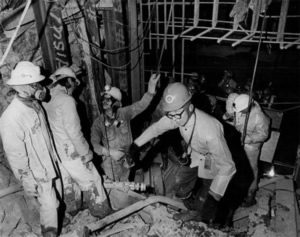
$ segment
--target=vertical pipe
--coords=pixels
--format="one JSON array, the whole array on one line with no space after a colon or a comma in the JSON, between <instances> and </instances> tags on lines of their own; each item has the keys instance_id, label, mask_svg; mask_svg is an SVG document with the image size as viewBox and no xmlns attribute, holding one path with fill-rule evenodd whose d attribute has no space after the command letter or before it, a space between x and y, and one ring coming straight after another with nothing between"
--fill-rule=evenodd
<instances>
[{"instance_id":1,"label":"vertical pipe","mask_svg":"<svg viewBox=\"0 0 300 237\"><path fill-rule=\"evenodd\" d=\"M140 73L141 79L140 77L141 83L141 94L144 94L145 90L145 76L144 63L145 57L143 51L144 53L144 40L142 40L146 35L144 35L144 31L143 32L144 27L143 20L143 7L142 0L138 0L139 4L140 14L139 19L141 20L136 22L140 22L140 24L138 24L138 38L139 52L140 68L141 72ZM146 34L146 31L145 33Z\"/></svg>"},{"instance_id":2,"label":"vertical pipe","mask_svg":"<svg viewBox=\"0 0 300 237\"><path fill-rule=\"evenodd\" d=\"M137 10L137 0L129 0L128 3L129 17L129 21L130 27L128 28L130 31L130 38L129 36L130 42L130 56L131 60L130 81L130 88L132 100L134 102L140 99L142 94L141 93L141 88L143 84L142 83L140 79L141 78L140 61L140 51L138 39L138 32L137 17L138 19Z\"/></svg>"},{"instance_id":3,"label":"vertical pipe","mask_svg":"<svg viewBox=\"0 0 300 237\"><path fill-rule=\"evenodd\" d=\"M280 49L283 49L284 47L284 42L283 44L284 38L284 34L286 22L288 9L289 5L289 0L283 0L281 6L280 18L278 27L277 36L277 41L281 42L280 45Z\"/></svg>"},{"instance_id":4,"label":"vertical pipe","mask_svg":"<svg viewBox=\"0 0 300 237\"><path fill-rule=\"evenodd\" d=\"M164 0L164 31L165 33L167 29L167 21L165 19L167 19L167 0ZM166 35L163 37L165 37L164 40L166 40ZM167 49L167 44L166 47L165 49Z\"/></svg>"},{"instance_id":5,"label":"vertical pipe","mask_svg":"<svg viewBox=\"0 0 300 237\"><path fill-rule=\"evenodd\" d=\"M152 30L151 26L152 22L150 21L151 17L150 19L151 13L151 7L150 0L148 0L148 14L149 24L148 22L149 26L149 49L152 50L152 40L151 36L152 34L151 28Z\"/></svg>"},{"instance_id":6,"label":"vertical pipe","mask_svg":"<svg viewBox=\"0 0 300 237\"><path fill-rule=\"evenodd\" d=\"M172 39L172 70L173 76L175 79L175 41L173 37L172 37L171 41ZM173 4L172 8L173 6L172 22L172 34L173 36L175 32L174 23L175 25L174 20L175 4Z\"/></svg>"},{"instance_id":7,"label":"vertical pipe","mask_svg":"<svg viewBox=\"0 0 300 237\"><path fill-rule=\"evenodd\" d=\"M213 12L212 23L212 27L216 27L218 19L219 2L219 1L220 0L214 0L213 7Z\"/></svg>"},{"instance_id":8,"label":"vertical pipe","mask_svg":"<svg viewBox=\"0 0 300 237\"><path fill-rule=\"evenodd\" d=\"M160 33L159 22L159 8L158 1L155 2L156 12L156 24L155 24L157 36L156 37L157 44L156 45L156 50L157 52L160 47L160 41L159 36L160 38L159 33Z\"/></svg>"},{"instance_id":9,"label":"vertical pipe","mask_svg":"<svg viewBox=\"0 0 300 237\"><path fill-rule=\"evenodd\" d=\"M184 56L185 48L185 38L182 38L181 54L181 83L183 83L184 79L184 58L185 54Z\"/></svg>"}]
</instances>

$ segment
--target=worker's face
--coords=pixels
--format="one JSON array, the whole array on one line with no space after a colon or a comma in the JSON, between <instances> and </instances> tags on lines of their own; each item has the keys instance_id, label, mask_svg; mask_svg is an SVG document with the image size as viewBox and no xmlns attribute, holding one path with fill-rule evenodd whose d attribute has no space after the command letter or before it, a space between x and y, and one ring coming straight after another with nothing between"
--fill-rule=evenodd
<instances>
[{"instance_id":1,"label":"worker's face","mask_svg":"<svg viewBox=\"0 0 300 237\"><path fill-rule=\"evenodd\" d=\"M110 109L112 105L112 99L110 95L104 94L102 98L102 106L104 110Z\"/></svg>"},{"instance_id":2,"label":"worker's face","mask_svg":"<svg viewBox=\"0 0 300 237\"><path fill-rule=\"evenodd\" d=\"M13 86L13 87L18 93L20 97L24 98L41 100L42 101L46 98L47 92L47 90L39 83L34 83L26 85L21 85Z\"/></svg>"},{"instance_id":3,"label":"worker's face","mask_svg":"<svg viewBox=\"0 0 300 237\"><path fill-rule=\"evenodd\" d=\"M184 126L188 121L190 117L190 108L191 104L189 102L188 104L181 108L177 110L169 112L166 115L168 118L173 120L180 126Z\"/></svg>"},{"instance_id":4,"label":"worker's face","mask_svg":"<svg viewBox=\"0 0 300 237\"><path fill-rule=\"evenodd\" d=\"M68 78L68 82L70 86L71 87L67 88L67 93L70 95L72 95L74 91L78 86L78 82L73 78Z\"/></svg>"}]
</instances>

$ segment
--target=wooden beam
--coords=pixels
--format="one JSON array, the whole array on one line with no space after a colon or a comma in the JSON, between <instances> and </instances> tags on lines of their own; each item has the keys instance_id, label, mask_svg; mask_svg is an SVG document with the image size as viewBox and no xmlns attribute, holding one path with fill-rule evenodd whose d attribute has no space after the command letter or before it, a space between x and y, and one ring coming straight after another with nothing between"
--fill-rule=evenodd
<instances>
[{"instance_id":1,"label":"wooden beam","mask_svg":"<svg viewBox=\"0 0 300 237\"><path fill-rule=\"evenodd\" d=\"M137 0L131 0L129 1L128 2L129 20L130 28L129 26L130 36L130 46L131 70L130 74L131 76L130 81L130 85L132 100L133 102L137 101L141 98L144 85L143 80L141 80L141 76L142 77L140 60L142 52L139 47L142 46L142 42L139 42L139 40L138 36L140 32L139 31L137 19L138 18L137 13Z\"/></svg>"},{"instance_id":2,"label":"wooden beam","mask_svg":"<svg viewBox=\"0 0 300 237\"><path fill-rule=\"evenodd\" d=\"M114 22L116 29L115 27L116 32L110 32L115 34L116 45L118 49L123 49L113 56L117 58L117 64L111 66L118 67L117 72L118 76L115 80L116 85L118 85L121 90L128 94L129 94L128 79L127 70L129 67L128 48L125 46L129 44L128 39L127 27L126 27L128 24L127 19L127 15L128 13L126 7L126 1L120 0L115 0L113 1L114 11ZM130 94L129 97L131 97Z\"/></svg>"},{"instance_id":3,"label":"wooden beam","mask_svg":"<svg viewBox=\"0 0 300 237\"><path fill-rule=\"evenodd\" d=\"M81 43L83 52L84 52L84 57L83 59L86 65L86 70L88 77L89 90L91 98L91 100L89 104L91 109L91 121L93 121L99 116L100 112L99 108L99 104L97 103L101 102L97 100L97 92L96 90L94 81L96 80L95 76L93 72L92 59L90 55L92 55L91 48L89 44L89 42L87 30L85 20L82 18L77 21L77 23L79 28L78 32L80 36L79 39L79 43Z\"/></svg>"},{"instance_id":4,"label":"wooden beam","mask_svg":"<svg viewBox=\"0 0 300 237\"><path fill-rule=\"evenodd\" d=\"M84 11L86 24L87 28L87 34L89 39L91 51L90 51L93 57L91 62L92 64L92 69L93 75L97 75L94 79L94 84L96 96L97 104L100 105L101 101L101 93L99 92L103 91L103 89L106 83L105 81L103 65L99 62L103 61L100 48L101 47L100 36L100 27L98 23L97 14L98 14L95 5L88 2L86 6Z\"/></svg>"},{"instance_id":5,"label":"wooden beam","mask_svg":"<svg viewBox=\"0 0 300 237\"><path fill-rule=\"evenodd\" d=\"M45 69L51 72L60 67L66 65L70 65L71 59L69 45L66 38L66 28L63 23L61 10L61 7L54 3L49 3L45 1L34 1L33 6L40 43L41 46L44 64Z\"/></svg>"}]
</instances>

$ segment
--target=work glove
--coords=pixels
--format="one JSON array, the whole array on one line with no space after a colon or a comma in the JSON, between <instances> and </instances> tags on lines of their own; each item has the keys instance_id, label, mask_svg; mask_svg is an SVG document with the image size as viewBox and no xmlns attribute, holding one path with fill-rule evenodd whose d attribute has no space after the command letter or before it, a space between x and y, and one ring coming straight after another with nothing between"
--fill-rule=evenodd
<instances>
[{"instance_id":1,"label":"work glove","mask_svg":"<svg viewBox=\"0 0 300 237\"><path fill-rule=\"evenodd\" d=\"M110 156L110 152L109 151L106 147L102 147L102 151L101 152L102 154L101 155L108 157Z\"/></svg>"},{"instance_id":2,"label":"work glove","mask_svg":"<svg viewBox=\"0 0 300 237\"><path fill-rule=\"evenodd\" d=\"M249 8L249 4L250 0L239 0L234 6L229 16L232 17L230 18L234 17L236 18L238 22L240 22L244 21L248 13Z\"/></svg>"},{"instance_id":3,"label":"work glove","mask_svg":"<svg viewBox=\"0 0 300 237\"><path fill-rule=\"evenodd\" d=\"M31 196L37 197L39 196L38 189L41 189L41 186L36 183L34 184L24 181L23 180L22 184L26 195Z\"/></svg>"},{"instance_id":4,"label":"work glove","mask_svg":"<svg viewBox=\"0 0 300 237\"><path fill-rule=\"evenodd\" d=\"M185 166L189 166L191 162L191 158L189 153L188 155L185 151L178 159L179 164Z\"/></svg>"},{"instance_id":5,"label":"work glove","mask_svg":"<svg viewBox=\"0 0 300 237\"><path fill-rule=\"evenodd\" d=\"M92 151L89 150L88 154L84 156L81 157L82 164L83 163L86 167L86 168L90 170L91 168L91 166L92 162L91 162L93 158L93 154Z\"/></svg>"},{"instance_id":6,"label":"work glove","mask_svg":"<svg viewBox=\"0 0 300 237\"><path fill-rule=\"evenodd\" d=\"M136 163L139 159L140 151L140 147L139 147L134 143L132 143L129 148L128 153L127 151L125 158L126 156L126 163L127 161L128 168L132 168Z\"/></svg>"},{"instance_id":7,"label":"work glove","mask_svg":"<svg viewBox=\"0 0 300 237\"><path fill-rule=\"evenodd\" d=\"M220 195L216 196L217 199L213 195L216 194L214 193L213 193L210 190L203 205L203 207L201 215L201 221L207 224L212 224L215 218L217 211L220 198Z\"/></svg>"},{"instance_id":8,"label":"work glove","mask_svg":"<svg viewBox=\"0 0 300 237\"><path fill-rule=\"evenodd\" d=\"M116 161L120 160L123 156L124 158L125 152L121 150L110 149L109 152L111 158Z\"/></svg>"},{"instance_id":9,"label":"work glove","mask_svg":"<svg viewBox=\"0 0 300 237\"><path fill-rule=\"evenodd\" d=\"M153 94L155 94L156 90L156 86L158 81L160 78L160 74L156 75L158 74L152 74L149 80L148 85L148 93Z\"/></svg>"}]
</instances>

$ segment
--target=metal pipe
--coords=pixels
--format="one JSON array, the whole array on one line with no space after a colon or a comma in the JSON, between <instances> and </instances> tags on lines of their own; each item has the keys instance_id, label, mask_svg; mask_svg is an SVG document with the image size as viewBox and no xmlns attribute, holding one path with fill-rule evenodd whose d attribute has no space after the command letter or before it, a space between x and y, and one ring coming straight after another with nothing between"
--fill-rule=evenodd
<instances>
[{"instance_id":1,"label":"metal pipe","mask_svg":"<svg viewBox=\"0 0 300 237\"><path fill-rule=\"evenodd\" d=\"M235 29L233 29L231 30L224 35L216 41L218 42L216 43L219 43L224 39L235 31Z\"/></svg>"},{"instance_id":2,"label":"metal pipe","mask_svg":"<svg viewBox=\"0 0 300 237\"><path fill-rule=\"evenodd\" d=\"M191 38L190 41L192 41L196 39L197 38L198 38L207 33L214 29L214 27L210 27L212 28L209 28L205 30L197 35Z\"/></svg>"},{"instance_id":3,"label":"metal pipe","mask_svg":"<svg viewBox=\"0 0 300 237\"><path fill-rule=\"evenodd\" d=\"M92 232L98 230L99 230L117 221L138 211L149 205L157 203L161 203L166 204L172 206L177 209L187 210L185 206L181 203L170 198L161 196L153 196L151 197L150 197L145 200L140 201L131 205L100 220L94 223L91 223L87 225L88 229L92 231Z\"/></svg>"}]
</instances>

